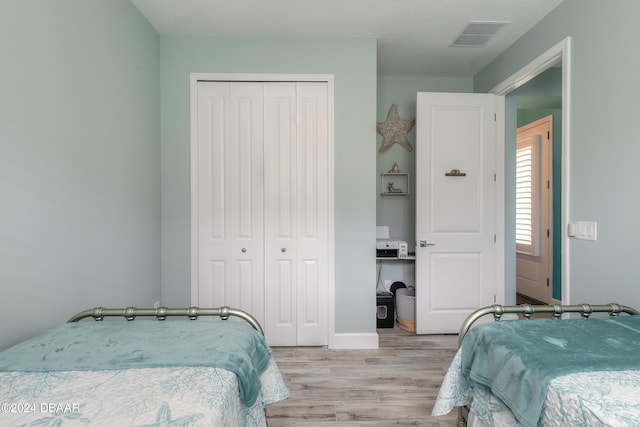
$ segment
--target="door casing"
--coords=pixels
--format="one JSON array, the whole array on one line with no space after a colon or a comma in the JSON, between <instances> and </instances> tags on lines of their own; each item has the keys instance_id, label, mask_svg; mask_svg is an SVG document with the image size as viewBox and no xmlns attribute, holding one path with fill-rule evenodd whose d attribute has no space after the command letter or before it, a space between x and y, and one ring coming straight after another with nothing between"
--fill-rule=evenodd
<instances>
[{"instance_id":1,"label":"door casing","mask_svg":"<svg viewBox=\"0 0 640 427\"><path fill-rule=\"evenodd\" d=\"M562 126L561 199L562 221L558 226L558 230L565 230L570 218L570 143L571 129L570 122L571 100L570 96L571 90L571 37L567 37L534 59L488 92L498 95L506 95L558 63L562 63ZM571 304L570 283L570 240L566 232L562 232L561 254L562 282L562 304ZM506 289L510 284L506 281L503 289L507 297L506 304L515 304L515 269L513 275L514 279L510 288ZM505 239L515 242L515 230L505 229ZM504 261L512 263L515 268L515 251L505 254ZM505 210L504 203L501 210L503 217L501 223L505 224L504 214ZM501 271L505 274L506 263ZM504 122L503 127L506 131L506 126Z\"/></svg>"}]
</instances>

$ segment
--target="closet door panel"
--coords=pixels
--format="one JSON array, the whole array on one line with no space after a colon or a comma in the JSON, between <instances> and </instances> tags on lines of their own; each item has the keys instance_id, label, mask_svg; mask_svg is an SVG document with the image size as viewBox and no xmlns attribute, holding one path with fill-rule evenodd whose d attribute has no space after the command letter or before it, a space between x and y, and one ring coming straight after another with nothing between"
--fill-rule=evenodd
<instances>
[{"instance_id":1,"label":"closet door panel","mask_svg":"<svg viewBox=\"0 0 640 427\"><path fill-rule=\"evenodd\" d=\"M296 304L295 282L294 284L295 268L295 264L289 259L282 258L274 261L271 265L273 267L267 280L270 286L267 290L267 306L266 310L267 314L267 321L265 325L265 334L270 345L281 346L293 346L297 345L296 334L296 324L297 322L295 308Z\"/></svg>"},{"instance_id":2,"label":"closet door panel","mask_svg":"<svg viewBox=\"0 0 640 427\"><path fill-rule=\"evenodd\" d=\"M328 327L328 278L327 274L328 254L328 118L327 87L325 83L297 83L298 151L296 173L298 178L297 199L298 222L297 227L298 243L297 266L298 318L298 345L327 345Z\"/></svg>"},{"instance_id":3,"label":"closet door panel","mask_svg":"<svg viewBox=\"0 0 640 427\"><path fill-rule=\"evenodd\" d=\"M200 277L206 278L209 284L216 284L214 285L200 287L199 292L199 299L196 305L204 307L213 307L217 306L216 301L223 301L226 287L225 283L226 273L226 263L223 261L214 261L206 263L207 272L203 274L201 272ZM200 265L200 271L205 269Z\"/></svg>"},{"instance_id":4,"label":"closet door panel","mask_svg":"<svg viewBox=\"0 0 640 427\"><path fill-rule=\"evenodd\" d=\"M247 310L260 320L264 319L264 265L263 168L263 106L262 85L258 83L230 84L230 113L229 117L227 176L228 203L232 205L230 220L233 238L231 247L232 267L231 280L227 280L227 298L225 304Z\"/></svg>"},{"instance_id":5,"label":"closet door panel","mask_svg":"<svg viewBox=\"0 0 640 427\"><path fill-rule=\"evenodd\" d=\"M296 270L296 220L297 216L296 195L297 179L295 165L297 153L296 87L294 83L265 83L264 88L265 110L265 139L265 263L266 313L265 334L270 345L296 345L297 323L296 307L297 303Z\"/></svg>"},{"instance_id":6,"label":"closet door panel","mask_svg":"<svg viewBox=\"0 0 640 427\"><path fill-rule=\"evenodd\" d=\"M198 304L205 306L229 305L249 311L261 322L264 318L264 288L262 279L264 272L263 227L262 137L262 112L263 102L261 85L253 83L234 85L224 82L202 82L198 84L197 141L197 182L198 204L197 212L198 248Z\"/></svg>"},{"instance_id":7,"label":"closet door panel","mask_svg":"<svg viewBox=\"0 0 640 427\"><path fill-rule=\"evenodd\" d=\"M227 84L206 84L200 83L198 87L197 143L198 159L198 200L199 204L198 215L198 271L199 295L198 304L203 305L214 306L219 303L221 295L224 298L229 260L224 255L230 248L229 234L231 230L228 223L227 194L225 172L225 142L227 138L228 123L226 122L229 112L229 89Z\"/></svg>"}]
</instances>

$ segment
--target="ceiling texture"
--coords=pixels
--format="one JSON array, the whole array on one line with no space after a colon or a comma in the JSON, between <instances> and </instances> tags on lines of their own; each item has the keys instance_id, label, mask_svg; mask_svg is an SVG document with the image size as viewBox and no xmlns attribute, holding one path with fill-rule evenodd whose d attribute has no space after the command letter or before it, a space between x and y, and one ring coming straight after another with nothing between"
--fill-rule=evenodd
<instances>
[{"instance_id":1,"label":"ceiling texture","mask_svg":"<svg viewBox=\"0 0 640 427\"><path fill-rule=\"evenodd\" d=\"M383 75L402 76L472 76L479 72L564 0L131 0L161 35L191 36L329 38L372 38L377 39L378 73ZM488 25L472 26L472 34L466 40L486 42L479 46L451 46L468 25L477 22L499 23L504 25ZM487 29L499 30L492 38L484 34Z\"/></svg>"}]
</instances>

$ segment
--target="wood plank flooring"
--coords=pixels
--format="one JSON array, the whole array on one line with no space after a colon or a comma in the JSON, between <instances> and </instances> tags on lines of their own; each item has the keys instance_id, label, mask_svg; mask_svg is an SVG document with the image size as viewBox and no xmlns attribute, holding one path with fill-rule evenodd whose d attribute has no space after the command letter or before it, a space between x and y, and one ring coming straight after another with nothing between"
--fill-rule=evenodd
<instances>
[{"instance_id":1,"label":"wood plank flooring","mask_svg":"<svg viewBox=\"0 0 640 427\"><path fill-rule=\"evenodd\" d=\"M291 397L288 401L271 406L267 409L268 427L289 426L317 427L326 426L366 426L370 427L409 426L452 427L456 425L456 410L444 417L431 417L431 412L440 384L457 348L457 335L416 335L397 328L378 329L380 349L374 350L333 350L317 347L273 347L273 355L289 389Z\"/></svg>"}]
</instances>

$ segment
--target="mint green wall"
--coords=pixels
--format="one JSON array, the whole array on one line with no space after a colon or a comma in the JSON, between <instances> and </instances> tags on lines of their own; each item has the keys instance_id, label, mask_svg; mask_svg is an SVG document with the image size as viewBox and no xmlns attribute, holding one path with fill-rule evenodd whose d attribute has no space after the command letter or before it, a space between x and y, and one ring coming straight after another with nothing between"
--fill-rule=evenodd
<instances>
[{"instance_id":1,"label":"mint green wall","mask_svg":"<svg viewBox=\"0 0 640 427\"><path fill-rule=\"evenodd\" d=\"M150 305L160 297L159 252L160 237L159 136L159 40L156 32L128 0L2 0L0 7L0 200L0 350L65 320L77 312L95 306Z\"/></svg>"},{"instance_id":2,"label":"mint green wall","mask_svg":"<svg viewBox=\"0 0 640 427\"><path fill-rule=\"evenodd\" d=\"M377 225L389 225L391 237L406 241L411 246L415 245L415 222L416 218L415 205L415 193L416 189L415 174L415 128L407 135L414 149L410 152L396 144L383 154L378 152L383 136L377 135L375 148L377 180L376 193L376 219ZM416 92L473 92L473 79L469 77L416 77L394 76L378 76L377 91L377 122L385 121L389 108L394 103L398 105L398 112L401 118L406 119L416 117ZM380 173L387 172L393 165L396 161L402 172L410 173L410 195L399 197L380 196ZM415 285L415 270L413 262L386 262L378 264L378 268L382 267L380 276L381 280L401 281L410 286Z\"/></svg>"},{"instance_id":3,"label":"mint green wall","mask_svg":"<svg viewBox=\"0 0 640 427\"><path fill-rule=\"evenodd\" d=\"M190 181L189 77L191 72L238 73L333 74L335 85L335 312L336 332L375 332L375 260L372 249L375 244L375 192L376 184L375 161L376 79L376 41L372 39L297 39L182 37L162 36L161 40L162 156L162 304L182 306L190 303Z\"/></svg>"},{"instance_id":4,"label":"mint green wall","mask_svg":"<svg viewBox=\"0 0 640 427\"><path fill-rule=\"evenodd\" d=\"M618 301L631 305L640 306L640 271L635 267L640 250L640 233L636 224L637 213L640 209L640 198L636 197L638 176L637 160L640 156L640 146L637 142L637 101L640 97L640 86L637 81L640 58L636 42L640 37L636 19L640 14L640 3L635 0L619 0L608 2L597 0L566 0L474 78L474 91L486 92L533 59L566 37L571 35L571 109L570 186L569 211L571 220L598 221L598 241L569 240L570 303Z\"/></svg>"}]
</instances>

